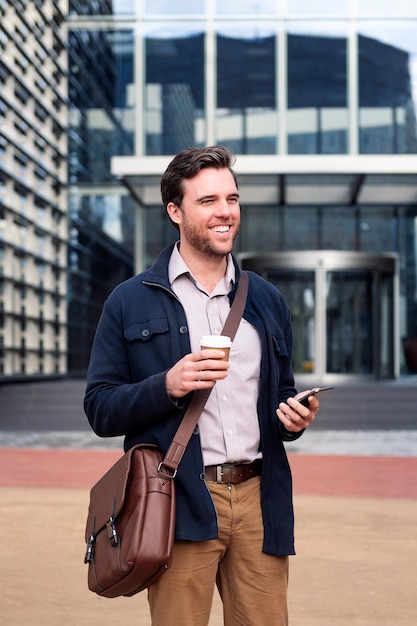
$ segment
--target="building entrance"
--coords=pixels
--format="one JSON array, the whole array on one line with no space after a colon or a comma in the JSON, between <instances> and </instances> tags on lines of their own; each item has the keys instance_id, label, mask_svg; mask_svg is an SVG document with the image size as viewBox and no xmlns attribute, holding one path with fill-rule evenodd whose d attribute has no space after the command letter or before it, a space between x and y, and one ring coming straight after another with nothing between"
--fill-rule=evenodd
<instances>
[{"instance_id":1,"label":"building entrance","mask_svg":"<svg viewBox=\"0 0 417 626\"><path fill-rule=\"evenodd\" d=\"M357 252L321 251L304 251L300 252L271 253L266 255L240 254L239 259L243 269L254 270L280 289L291 308L294 336L294 371L297 377L304 376L315 381L351 377L394 378L397 374L398 367L397 306L397 259L395 254L375 255Z\"/></svg>"}]
</instances>

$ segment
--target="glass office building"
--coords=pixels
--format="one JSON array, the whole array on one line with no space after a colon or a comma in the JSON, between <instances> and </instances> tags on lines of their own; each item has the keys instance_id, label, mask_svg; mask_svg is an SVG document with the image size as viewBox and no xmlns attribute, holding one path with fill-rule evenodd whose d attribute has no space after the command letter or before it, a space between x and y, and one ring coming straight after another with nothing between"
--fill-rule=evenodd
<instances>
[{"instance_id":1,"label":"glass office building","mask_svg":"<svg viewBox=\"0 0 417 626\"><path fill-rule=\"evenodd\" d=\"M135 271L150 265L162 246L175 238L175 232L162 212L159 196L159 178L170 157L184 147L220 143L236 151L243 220L237 248L242 265L259 272L281 288L291 305L296 339L295 372L315 380L341 376L393 377L408 371L402 340L417 335L417 160L417 6L411 1L388 2L371 0L330 2L259 0L255 1L199 0L193 2L144 0L100 4L102 16L70 16L69 29L95 56L96 68L105 68L110 53L114 69L112 118L121 128L113 135L103 106L91 111L91 142L102 141L111 155L111 171L135 205ZM91 43L102 41L102 52Z\"/></svg>"},{"instance_id":2,"label":"glass office building","mask_svg":"<svg viewBox=\"0 0 417 626\"><path fill-rule=\"evenodd\" d=\"M291 305L296 343L294 366L297 375L316 382L341 377L391 378L417 371L411 348L417 332L417 5L413 0L337 0L239 0L92 0L84 2L68 1L66 22L53 27L65 30L68 71L68 264L68 373L84 374L97 319L106 295L114 284L151 264L162 247L177 237L160 204L159 179L171 157L184 147L222 144L231 147L237 155L236 169L241 193L242 224L236 248L241 264L264 275L281 289ZM24 7L40 2L17 2Z\"/></svg>"},{"instance_id":3,"label":"glass office building","mask_svg":"<svg viewBox=\"0 0 417 626\"><path fill-rule=\"evenodd\" d=\"M159 178L171 156L184 147L220 143L236 151L243 220L236 250L243 266L254 269L279 286L291 304L296 341L295 372L315 380L341 376L391 377L409 372L402 345L403 338L417 336L417 122L417 5L410 1L352 0L306 2L302 0L222 0L168 1L145 0L99 3L103 15L69 16L70 35L95 58L95 69L102 72L111 59L113 89L109 95L112 125L100 93L84 130L92 143L101 142L106 160L111 155L111 172L121 184L120 192L135 202L135 271L150 265L161 248L177 236L162 211L159 196ZM90 86L90 74L83 79Z\"/></svg>"}]
</instances>

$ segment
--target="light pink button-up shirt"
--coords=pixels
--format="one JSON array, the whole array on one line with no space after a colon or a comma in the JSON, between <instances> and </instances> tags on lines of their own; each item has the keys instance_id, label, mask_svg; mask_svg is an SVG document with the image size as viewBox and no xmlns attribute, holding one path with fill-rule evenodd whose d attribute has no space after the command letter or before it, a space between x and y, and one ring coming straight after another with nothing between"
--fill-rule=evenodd
<instances>
[{"instance_id":1,"label":"light pink button-up shirt","mask_svg":"<svg viewBox=\"0 0 417 626\"><path fill-rule=\"evenodd\" d=\"M202 445L204 465L214 465L230 462L250 462L262 456L259 450L260 438L257 408L261 354L261 343L255 328L242 318L230 352L230 368L226 379L217 381L208 399L199 421L199 428ZM235 269L230 254L228 258L226 275L210 294L194 279L175 245L169 264L169 279L173 289L183 305L187 317L192 353L200 350L200 339L201 335L220 334L230 309L230 304L227 296L235 280Z\"/></svg>"}]
</instances>

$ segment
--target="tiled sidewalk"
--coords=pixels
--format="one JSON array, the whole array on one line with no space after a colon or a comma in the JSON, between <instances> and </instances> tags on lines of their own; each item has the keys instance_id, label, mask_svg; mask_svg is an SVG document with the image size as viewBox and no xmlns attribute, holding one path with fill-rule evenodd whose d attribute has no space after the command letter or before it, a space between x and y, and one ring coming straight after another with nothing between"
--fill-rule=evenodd
<instances>
[{"instance_id":1,"label":"tiled sidewalk","mask_svg":"<svg viewBox=\"0 0 417 626\"><path fill-rule=\"evenodd\" d=\"M294 490L296 494L310 494L328 496L347 496L401 498L417 498L417 457L411 457L336 455L311 455L290 453L289 458L293 473ZM0 486L11 487L41 487L89 489L121 454L120 450L102 450L11 448L1 448L0 453Z\"/></svg>"}]
</instances>

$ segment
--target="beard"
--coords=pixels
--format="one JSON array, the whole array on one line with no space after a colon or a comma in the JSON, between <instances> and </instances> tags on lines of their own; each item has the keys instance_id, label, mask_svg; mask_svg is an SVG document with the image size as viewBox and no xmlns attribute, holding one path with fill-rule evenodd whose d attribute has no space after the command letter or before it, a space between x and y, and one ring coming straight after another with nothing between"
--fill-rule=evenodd
<instances>
[{"instance_id":1,"label":"beard","mask_svg":"<svg viewBox=\"0 0 417 626\"><path fill-rule=\"evenodd\" d=\"M239 231L239 225L235 222L230 228L230 236L224 241L214 241L207 229L201 226L193 224L187 220L183 212L184 217L181 229L181 238L185 239L189 245L195 249L199 253L213 258L224 257L232 251L234 243Z\"/></svg>"}]
</instances>

